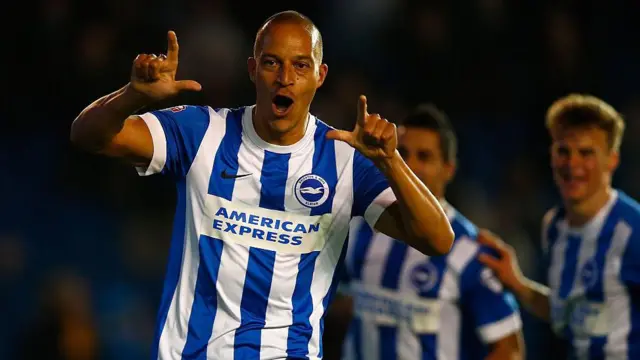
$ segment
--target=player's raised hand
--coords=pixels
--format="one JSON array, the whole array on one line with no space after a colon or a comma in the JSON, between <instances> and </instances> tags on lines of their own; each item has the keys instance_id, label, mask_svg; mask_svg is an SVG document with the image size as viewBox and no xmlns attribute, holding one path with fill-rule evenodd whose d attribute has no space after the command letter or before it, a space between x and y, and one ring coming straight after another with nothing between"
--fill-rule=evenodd
<instances>
[{"instance_id":1,"label":"player's raised hand","mask_svg":"<svg viewBox=\"0 0 640 360\"><path fill-rule=\"evenodd\" d=\"M492 249L497 253L497 257L482 252L478 257L479 261L492 270L504 286L512 290L516 289L521 286L524 278L518 263L513 247L507 244L495 234L485 229L481 229L478 234L478 241L479 243Z\"/></svg>"},{"instance_id":2,"label":"player's raised hand","mask_svg":"<svg viewBox=\"0 0 640 360\"><path fill-rule=\"evenodd\" d=\"M169 31L167 36L168 38L168 45L167 54L158 56L154 54L141 54L137 56L133 63L130 82L132 89L148 97L152 100L161 100L175 95L182 91L197 91L201 90L201 86L198 82L191 80L176 80L176 74L178 66L178 58L179 46L175 32Z\"/></svg>"},{"instance_id":3,"label":"player's raised hand","mask_svg":"<svg viewBox=\"0 0 640 360\"><path fill-rule=\"evenodd\" d=\"M380 161L391 158L395 154L397 145L397 134L396 125L383 118L378 114L369 114L367 110L367 100L365 96L361 95L358 101L357 122L353 131L336 130L332 130L327 133L327 138L346 142L367 157L373 161Z\"/></svg>"}]
</instances>

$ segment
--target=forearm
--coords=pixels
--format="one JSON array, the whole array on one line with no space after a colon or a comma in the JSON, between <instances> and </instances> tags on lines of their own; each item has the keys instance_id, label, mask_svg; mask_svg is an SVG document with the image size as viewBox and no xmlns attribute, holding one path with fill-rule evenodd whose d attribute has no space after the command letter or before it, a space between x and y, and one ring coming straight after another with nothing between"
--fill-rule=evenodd
<instances>
[{"instance_id":1,"label":"forearm","mask_svg":"<svg viewBox=\"0 0 640 360\"><path fill-rule=\"evenodd\" d=\"M437 199L426 186L409 168L396 151L395 155L385 163L381 163L378 167L386 177L397 199L402 217L402 224L411 239L402 239L411 241L413 246L424 253L431 254L444 254L448 252L454 239L454 234L446 214Z\"/></svg>"},{"instance_id":2,"label":"forearm","mask_svg":"<svg viewBox=\"0 0 640 360\"><path fill-rule=\"evenodd\" d=\"M80 146L88 150L99 152L110 140L120 132L126 119L148 103L144 96L130 89L128 84L124 87L95 101L83 110L74 121L71 127L71 141Z\"/></svg>"},{"instance_id":3,"label":"forearm","mask_svg":"<svg viewBox=\"0 0 640 360\"><path fill-rule=\"evenodd\" d=\"M511 289L525 309L536 316L546 321L550 321L550 310L549 291L548 287L534 281L528 279L524 279L515 287Z\"/></svg>"}]
</instances>

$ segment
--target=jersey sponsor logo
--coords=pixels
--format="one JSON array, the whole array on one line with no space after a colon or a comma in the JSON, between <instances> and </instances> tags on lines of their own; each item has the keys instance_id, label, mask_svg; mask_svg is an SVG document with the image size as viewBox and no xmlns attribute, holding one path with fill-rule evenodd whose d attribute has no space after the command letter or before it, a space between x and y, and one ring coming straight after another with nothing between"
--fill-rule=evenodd
<instances>
[{"instance_id":1,"label":"jersey sponsor logo","mask_svg":"<svg viewBox=\"0 0 640 360\"><path fill-rule=\"evenodd\" d=\"M354 309L355 313L360 319L374 322L378 325L391 326L397 326L401 323L405 324L417 334L436 333L440 326L440 301L436 299L425 298L412 296L405 293L391 291L386 289L371 286L367 286L359 282L353 282L350 287L350 294L354 300Z\"/></svg>"},{"instance_id":2,"label":"jersey sponsor logo","mask_svg":"<svg viewBox=\"0 0 640 360\"><path fill-rule=\"evenodd\" d=\"M416 289L420 293L425 293L431 290L435 285L437 281L438 277L438 270L433 264L428 262L418 264L411 270L410 275L410 279L412 284Z\"/></svg>"},{"instance_id":3,"label":"jersey sponsor logo","mask_svg":"<svg viewBox=\"0 0 640 360\"><path fill-rule=\"evenodd\" d=\"M324 246L331 223L332 215L326 214L315 216L311 216L250 206L237 202L233 202L211 195L207 195L207 210L201 226L201 233L221 240L243 244L248 246L266 249L284 253L307 253L321 250Z\"/></svg>"},{"instance_id":4,"label":"jersey sponsor logo","mask_svg":"<svg viewBox=\"0 0 640 360\"><path fill-rule=\"evenodd\" d=\"M553 322L553 329L558 333L562 333L566 325L570 328L575 338L586 338L596 336L605 336L610 332L609 321L610 317L609 313L610 309L606 307L604 303L586 300L586 296L582 295L567 301L556 299L551 301L551 314Z\"/></svg>"},{"instance_id":5,"label":"jersey sponsor logo","mask_svg":"<svg viewBox=\"0 0 640 360\"><path fill-rule=\"evenodd\" d=\"M179 105L181 106L175 106L170 108L171 111L175 113L180 112L186 109L188 107L184 105Z\"/></svg>"},{"instance_id":6,"label":"jersey sponsor logo","mask_svg":"<svg viewBox=\"0 0 640 360\"><path fill-rule=\"evenodd\" d=\"M305 206L311 208L319 206L326 202L329 196L329 187L326 181L320 176L313 174L307 174L300 177L295 184L294 192L298 201Z\"/></svg>"}]
</instances>

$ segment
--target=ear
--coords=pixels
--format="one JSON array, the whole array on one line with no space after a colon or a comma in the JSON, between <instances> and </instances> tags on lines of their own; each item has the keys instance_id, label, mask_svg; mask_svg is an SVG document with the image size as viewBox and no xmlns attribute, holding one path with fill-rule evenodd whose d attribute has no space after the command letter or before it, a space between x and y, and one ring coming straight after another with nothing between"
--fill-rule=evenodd
<instances>
[{"instance_id":1,"label":"ear","mask_svg":"<svg viewBox=\"0 0 640 360\"><path fill-rule=\"evenodd\" d=\"M618 168L620 161L620 155L618 151L616 151L612 150L609 155L608 164L608 168L611 173L612 173Z\"/></svg>"},{"instance_id":2,"label":"ear","mask_svg":"<svg viewBox=\"0 0 640 360\"><path fill-rule=\"evenodd\" d=\"M256 79L256 75L257 63L256 59L253 57L249 57L247 61L247 65L249 76L252 82L255 83Z\"/></svg>"},{"instance_id":3,"label":"ear","mask_svg":"<svg viewBox=\"0 0 640 360\"><path fill-rule=\"evenodd\" d=\"M444 171L445 183L449 183L454 177L456 173L457 169L457 165L455 161L451 161L453 162L445 162L443 167Z\"/></svg>"},{"instance_id":4,"label":"ear","mask_svg":"<svg viewBox=\"0 0 640 360\"><path fill-rule=\"evenodd\" d=\"M328 72L328 65L326 64L321 64L319 67L319 75L318 73L319 79L317 88L321 87L325 80Z\"/></svg>"}]
</instances>

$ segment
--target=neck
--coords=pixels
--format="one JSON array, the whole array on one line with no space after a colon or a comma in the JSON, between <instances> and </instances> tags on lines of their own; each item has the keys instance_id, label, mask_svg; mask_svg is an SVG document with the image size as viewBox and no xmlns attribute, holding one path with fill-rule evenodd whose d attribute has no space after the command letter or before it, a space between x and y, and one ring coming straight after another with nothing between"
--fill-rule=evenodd
<instances>
[{"instance_id":1,"label":"neck","mask_svg":"<svg viewBox=\"0 0 640 360\"><path fill-rule=\"evenodd\" d=\"M258 110L258 106L255 106L253 110L253 114L252 118L254 127L258 136L268 143L280 146L287 146L295 144L304 137L307 123L308 113L305 113L304 118L289 120L274 120L272 116L266 115L262 112ZM270 122L276 122L278 121L286 121L295 125L293 127L281 130L270 126Z\"/></svg>"},{"instance_id":2,"label":"neck","mask_svg":"<svg viewBox=\"0 0 640 360\"><path fill-rule=\"evenodd\" d=\"M610 198L612 191L611 187L606 187L581 202L571 203L565 202L565 206L567 211L567 220L569 221L569 225L573 227L578 227L584 225L597 215L600 210L606 205Z\"/></svg>"}]
</instances>

